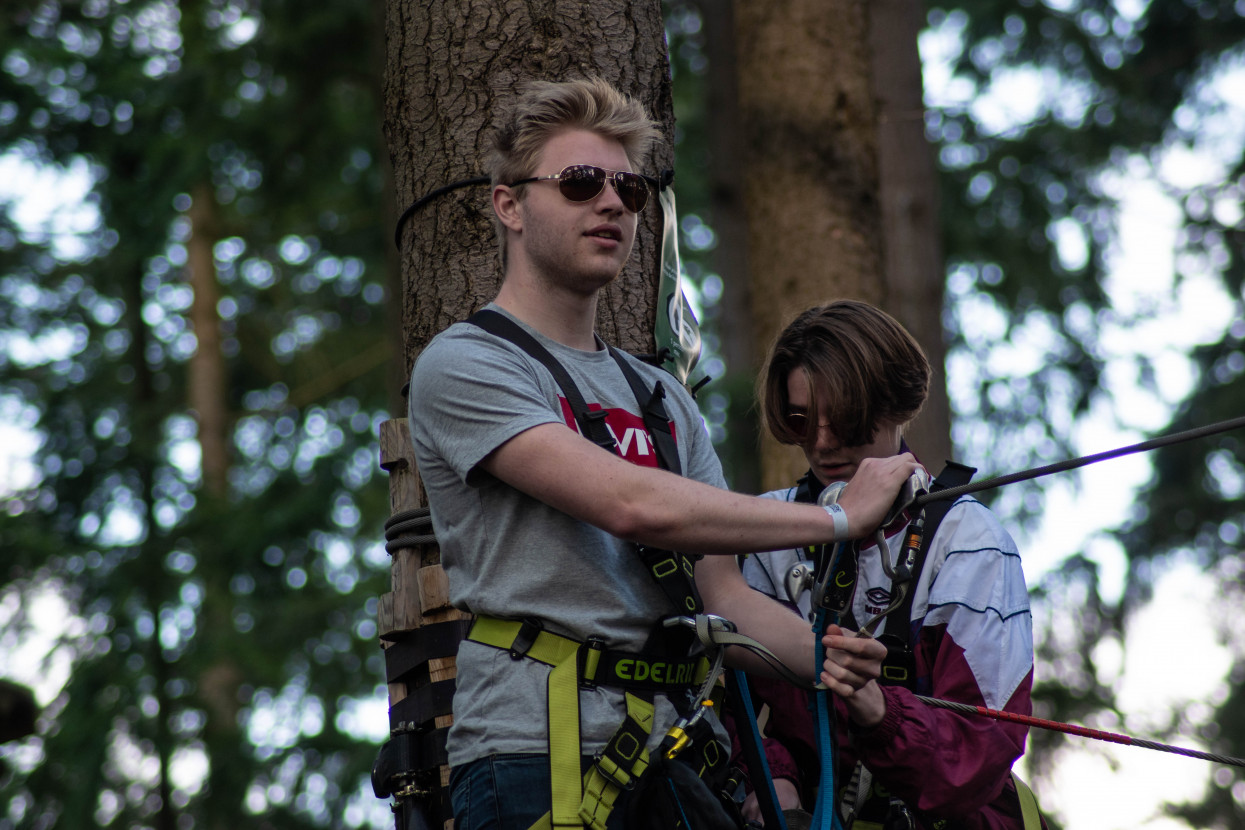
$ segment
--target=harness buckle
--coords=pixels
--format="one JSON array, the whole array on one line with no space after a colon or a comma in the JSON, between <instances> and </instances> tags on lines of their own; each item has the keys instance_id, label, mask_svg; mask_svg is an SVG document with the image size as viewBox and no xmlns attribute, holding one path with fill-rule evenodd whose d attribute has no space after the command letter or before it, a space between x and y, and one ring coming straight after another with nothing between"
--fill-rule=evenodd
<instances>
[{"instance_id":1,"label":"harness buckle","mask_svg":"<svg viewBox=\"0 0 1245 830\"><path fill-rule=\"evenodd\" d=\"M599 409L583 412L581 416L581 427L584 436L609 452L614 453L618 446L610 433L601 429L608 415L608 411L604 409Z\"/></svg>"},{"instance_id":2,"label":"harness buckle","mask_svg":"<svg viewBox=\"0 0 1245 830\"><path fill-rule=\"evenodd\" d=\"M509 654L512 660L521 660L531 648L540 634L543 630L543 623L539 618L529 617L522 621L519 631L509 649Z\"/></svg>"},{"instance_id":3,"label":"harness buckle","mask_svg":"<svg viewBox=\"0 0 1245 830\"><path fill-rule=\"evenodd\" d=\"M589 689L597 687L596 677L601 655L606 651L606 644L603 638L595 636L591 636L582 643L577 650L576 659L577 663L576 672L580 688Z\"/></svg>"},{"instance_id":4,"label":"harness buckle","mask_svg":"<svg viewBox=\"0 0 1245 830\"><path fill-rule=\"evenodd\" d=\"M633 765L636 761L635 757L625 757L618 752L618 748L613 746L612 742L593 756L592 764L596 772L609 784L621 791L632 791L637 786L639 775L633 772ZM643 740L635 746L643 748Z\"/></svg>"},{"instance_id":5,"label":"harness buckle","mask_svg":"<svg viewBox=\"0 0 1245 830\"><path fill-rule=\"evenodd\" d=\"M888 686L900 685L912 688L911 684L916 676L916 667L915 654L899 636L884 633L876 639L887 647L887 655L882 664L882 674L878 679L879 685Z\"/></svg>"}]
</instances>

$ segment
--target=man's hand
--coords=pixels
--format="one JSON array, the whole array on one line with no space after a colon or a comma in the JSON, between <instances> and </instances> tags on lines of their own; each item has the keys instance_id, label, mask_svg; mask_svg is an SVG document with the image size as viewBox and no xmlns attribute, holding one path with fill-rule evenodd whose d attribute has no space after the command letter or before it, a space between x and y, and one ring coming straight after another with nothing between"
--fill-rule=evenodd
<instances>
[{"instance_id":1,"label":"man's hand","mask_svg":"<svg viewBox=\"0 0 1245 830\"><path fill-rule=\"evenodd\" d=\"M822 639L824 658L821 680L831 691L845 701L852 721L859 726L869 728L878 725L886 714L885 698L876 680L881 674L882 663L887 653L886 647L876 639L858 636L835 625L828 625Z\"/></svg>"},{"instance_id":2,"label":"man's hand","mask_svg":"<svg viewBox=\"0 0 1245 830\"><path fill-rule=\"evenodd\" d=\"M883 458L873 457L862 459L856 472L837 500L846 515L851 538L864 538L870 535L887 515L898 495L903 484L920 467L915 459L909 452Z\"/></svg>"}]
</instances>

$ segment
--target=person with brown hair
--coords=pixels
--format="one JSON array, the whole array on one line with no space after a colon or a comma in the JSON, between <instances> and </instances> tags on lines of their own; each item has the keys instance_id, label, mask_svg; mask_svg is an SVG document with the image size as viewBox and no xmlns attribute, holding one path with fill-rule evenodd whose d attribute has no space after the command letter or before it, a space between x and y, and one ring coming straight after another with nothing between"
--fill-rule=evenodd
<instances>
[{"instance_id":1,"label":"person with brown hair","mask_svg":"<svg viewBox=\"0 0 1245 830\"><path fill-rule=\"evenodd\" d=\"M458 830L586 823L617 826L622 806L668 733L706 723L712 736L695 744L707 764L727 737L708 707L694 708L697 682L685 622L711 623L704 611L726 617L811 682L815 675L853 708L853 693L877 675L884 651L873 641L843 636L825 637L827 661L817 668L810 627L745 584L730 554L821 543L863 535L881 521L916 462L902 454L863 463L852 488L833 510L730 493L694 400L668 373L607 347L593 331L600 290L616 278L633 248L639 212L651 201L648 182L639 173L657 129L639 104L600 80L534 83L500 118L490 164L492 198L504 263L500 293L483 311L435 336L415 362L409 392L409 427L454 605L476 616L472 631L458 652L454 720L448 739L452 799Z\"/></svg>"},{"instance_id":2,"label":"person with brown hair","mask_svg":"<svg viewBox=\"0 0 1245 830\"><path fill-rule=\"evenodd\" d=\"M1033 672L1032 620L1021 562L1014 542L988 509L970 496L961 496L936 521L924 513L899 520L880 533L844 547L835 562L832 580L843 588L841 627L874 635L889 647L882 676L857 689L853 708L839 706L835 780L844 796L837 806L847 825L926 828L1018 828L1026 826L1021 798L1032 798L1010 771L1024 750L1028 727L928 707L915 698L918 694L1030 715ZM928 394L930 366L918 342L890 315L862 301L842 300L801 312L777 337L766 362L758 393L765 426L777 441L801 447L810 469L795 485L762 496L782 503L816 503L827 486L854 481L869 461L908 453L903 429L919 412ZM782 681L756 679L753 693L769 707L765 751L781 808L810 811L818 796L820 758L806 692ZM832 554L832 547L796 547L749 556L741 566L748 584L811 620L814 603L808 591L788 596L793 566ZM922 541L921 557L907 580L897 566L915 537ZM746 817L760 818L754 793L743 807Z\"/></svg>"}]
</instances>

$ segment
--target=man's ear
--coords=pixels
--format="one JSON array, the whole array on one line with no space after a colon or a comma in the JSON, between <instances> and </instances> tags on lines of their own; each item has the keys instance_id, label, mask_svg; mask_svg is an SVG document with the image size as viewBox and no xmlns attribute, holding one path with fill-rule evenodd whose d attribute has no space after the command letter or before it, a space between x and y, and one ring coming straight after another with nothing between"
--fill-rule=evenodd
<instances>
[{"instance_id":1,"label":"man's ear","mask_svg":"<svg viewBox=\"0 0 1245 830\"><path fill-rule=\"evenodd\" d=\"M493 188L492 195L493 208L503 226L512 231L521 231L523 223L520 211L520 205L517 195L508 185L498 185Z\"/></svg>"}]
</instances>

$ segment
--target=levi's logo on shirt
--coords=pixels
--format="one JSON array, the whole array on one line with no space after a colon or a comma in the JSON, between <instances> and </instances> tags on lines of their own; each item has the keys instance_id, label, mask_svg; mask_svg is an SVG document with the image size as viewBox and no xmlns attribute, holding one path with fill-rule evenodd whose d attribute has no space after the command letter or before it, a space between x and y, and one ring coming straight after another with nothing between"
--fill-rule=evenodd
<instances>
[{"instance_id":1,"label":"levi's logo on shirt","mask_svg":"<svg viewBox=\"0 0 1245 830\"><path fill-rule=\"evenodd\" d=\"M617 445L619 455L624 459L640 466L659 467L651 437L645 427L641 417L621 408L608 409L605 419L607 429ZM582 434L575 421L570 405L564 397L558 396L565 423L571 428ZM597 403L589 403L588 407L589 411L598 411L603 408ZM677 435L672 422L671 429L677 440Z\"/></svg>"}]
</instances>

